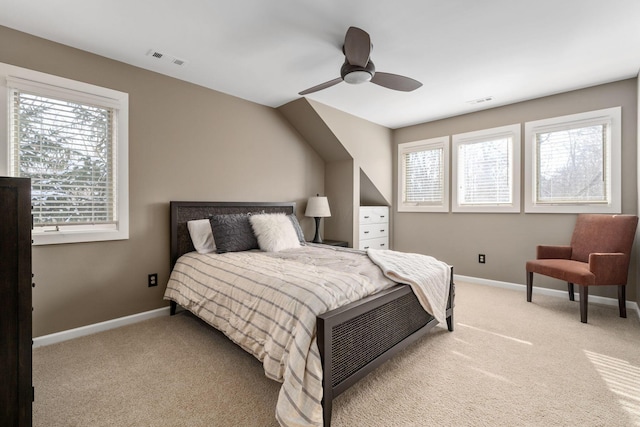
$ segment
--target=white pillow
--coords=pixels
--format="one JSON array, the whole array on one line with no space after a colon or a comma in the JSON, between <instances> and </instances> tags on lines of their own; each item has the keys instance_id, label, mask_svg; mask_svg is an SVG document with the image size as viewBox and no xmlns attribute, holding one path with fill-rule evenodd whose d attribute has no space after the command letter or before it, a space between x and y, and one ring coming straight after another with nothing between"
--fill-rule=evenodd
<instances>
[{"instance_id":1,"label":"white pillow","mask_svg":"<svg viewBox=\"0 0 640 427\"><path fill-rule=\"evenodd\" d=\"M298 236L290 219L283 213L275 213L273 214L263 214L251 215L249 219L261 250L268 252L276 252L286 249L301 247Z\"/></svg>"},{"instance_id":2,"label":"white pillow","mask_svg":"<svg viewBox=\"0 0 640 427\"><path fill-rule=\"evenodd\" d=\"M187 225L193 245L197 252L202 254L214 252L216 248L211 226L209 219L202 219L198 220L187 221Z\"/></svg>"}]
</instances>

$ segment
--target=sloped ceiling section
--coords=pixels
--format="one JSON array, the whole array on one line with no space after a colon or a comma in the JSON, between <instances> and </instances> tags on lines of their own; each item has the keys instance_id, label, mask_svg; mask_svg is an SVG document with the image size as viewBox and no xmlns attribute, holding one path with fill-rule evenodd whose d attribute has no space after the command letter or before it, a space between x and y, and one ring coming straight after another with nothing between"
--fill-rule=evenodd
<instances>
[{"instance_id":1,"label":"sloped ceiling section","mask_svg":"<svg viewBox=\"0 0 640 427\"><path fill-rule=\"evenodd\" d=\"M352 157L327 124L319 115L306 98L300 98L300 99L290 102L278 108L278 109L292 125L315 150L328 163L352 159Z\"/></svg>"},{"instance_id":2,"label":"sloped ceiling section","mask_svg":"<svg viewBox=\"0 0 640 427\"><path fill-rule=\"evenodd\" d=\"M360 206L384 206L389 204L388 202L378 189L371 181L365 172L360 168Z\"/></svg>"},{"instance_id":3,"label":"sloped ceiling section","mask_svg":"<svg viewBox=\"0 0 640 427\"><path fill-rule=\"evenodd\" d=\"M312 100L300 99L279 108L296 129L301 133L324 159L327 163L349 159L354 159L354 167L359 168L366 174L367 180L375 189L374 193L379 193L385 205L390 205L392 197L392 130L330 107ZM362 188L358 188L353 190L360 193Z\"/></svg>"}]
</instances>

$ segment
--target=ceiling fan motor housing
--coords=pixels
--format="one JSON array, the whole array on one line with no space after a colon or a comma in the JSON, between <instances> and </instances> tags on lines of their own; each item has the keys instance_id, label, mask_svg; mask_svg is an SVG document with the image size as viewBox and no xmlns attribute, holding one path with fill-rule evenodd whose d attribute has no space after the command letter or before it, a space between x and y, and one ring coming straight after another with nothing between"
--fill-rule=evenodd
<instances>
[{"instance_id":1,"label":"ceiling fan motor housing","mask_svg":"<svg viewBox=\"0 0 640 427\"><path fill-rule=\"evenodd\" d=\"M358 84L367 82L371 80L375 74L375 67L372 61L370 59L365 67L350 64L346 59L341 68L341 76L344 81L351 84Z\"/></svg>"}]
</instances>

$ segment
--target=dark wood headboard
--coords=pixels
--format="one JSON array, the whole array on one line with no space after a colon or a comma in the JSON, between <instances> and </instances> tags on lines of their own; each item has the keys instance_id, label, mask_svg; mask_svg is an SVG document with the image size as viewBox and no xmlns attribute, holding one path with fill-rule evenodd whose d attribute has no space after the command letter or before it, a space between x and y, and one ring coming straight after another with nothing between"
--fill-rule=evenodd
<instances>
[{"instance_id":1,"label":"dark wood headboard","mask_svg":"<svg viewBox=\"0 0 640 427\"><path fill-rule=\"evenodd\" d=\"M208 218L212 215L217 214L256 213L270 213L283 212L287 214L295 214L296 210L296 202L206 202L198 201L194 202L184 201L170 201L170 259L172 268L179 257L183 254L195 250L191 241L187 227L187 222L191 220Z\"/></svg>"}]
</instances>

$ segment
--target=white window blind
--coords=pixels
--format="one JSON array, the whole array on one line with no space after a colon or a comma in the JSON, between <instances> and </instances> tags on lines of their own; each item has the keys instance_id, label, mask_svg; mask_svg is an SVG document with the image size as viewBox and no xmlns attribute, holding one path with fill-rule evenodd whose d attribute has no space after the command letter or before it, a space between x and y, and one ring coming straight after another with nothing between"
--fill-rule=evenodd
<instances>
[{"instance_id":1,"label":"white window blind","mask_svg":"<svg viewBox=\"0 0 640 427\"><path fill-rule=\"evenodd\" d=\"M443 197L443 148L436 148L422 151L406 153L404 158L405 166L405 172L406 188L404 201L410 203L441 204Z\"/></svg>"},{"instance_id":2,"label":"white window blind","mask_svg":"<svg viewBox=\"0 0 640 427\"><path fill-rule=\"evenodd\" d=\"M429 212L448 211L448 148L449 142L447 136L430 140L399 144L398 148L399 176L399 211L425 211Z\"/></svg>"},{"instance_id":3,"label":"white window blind","mask_svg":"<svg viewBox=\"0 0 640 427\"><path fill-rule=\"evenodd\" d=\"M31 178L34 226L54 226L83 224L114 224L117 220L116 193L116 181L114 175L116 164L114 133L114 109L30 93L12 88L10 97L11 139L11 175Z\"/></svg>"},{"instance_id":4,"label":"white window blind","mask_svg":"<svg viewBox=\"0 0 640 427\"><path fill-rule=\"evenodd\" d=\"M520 174L520 125L516 124L497 128L489 129L460 134L453 136L454 154L454 193L453 210L457 212L520 212L519 190Z\"/></svg>"},{"instance_id":5,"label":"white window blind","mask_svg":"<svg viewBox=\"0 0 640 427\"><path fill-rule=\"evenodd\" d=\"M607 170L606 151L608 124L599 124L554 131L538 132L535 136L537 155L536 179L537 183L536 203L606 203L608 199L606 180L608 175Z\"/></svg>"},{"instance_id":6,"label":"white window blind","mask_svg":"<svg viewBox=\"0 0 640 427\"><path fill-rule=\"evenodd\" d=\"M525 212L562 213L619 213L621 208L621 107L610 108L529 122L525 123L526 142L525 167Z\"/></svg>"},{"instance_id":7,"label":"white window blind","mask_svg":"<svg viewBox=\"0 0 640 427\"><path fill-rule=\"evenodd\" d=\"M512 138L508 137L479 142L463 143L458 146L459 152L460 179L459 184L458 201L460 205L510 204L512 200L511 163L511 154Z\"/></svg>"}]
</instances>

